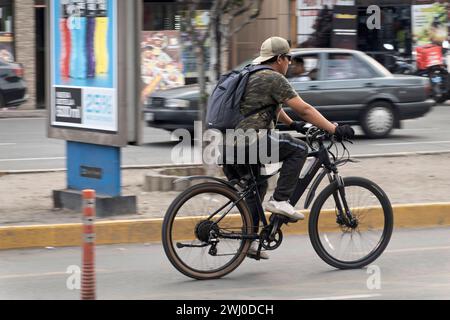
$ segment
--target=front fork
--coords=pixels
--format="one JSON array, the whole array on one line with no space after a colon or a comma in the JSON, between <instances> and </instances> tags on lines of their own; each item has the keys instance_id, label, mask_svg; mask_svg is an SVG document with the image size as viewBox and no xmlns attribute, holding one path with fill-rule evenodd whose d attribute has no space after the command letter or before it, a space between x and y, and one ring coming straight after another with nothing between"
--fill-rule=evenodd
<instances>
[{"instance_id":1,"label":"front fork","mask_svg":"<svg viewBox=\"0 0 450 320\"><path fill-rule=\"evenodd\" d=\"M338 186L337 190L333 193L333 197L336 204L336 207L338 211L337 216L337 223L342 226L344 225L350 228L355 229L358 225L358 221L353 215L348 205L346 198L345 188L345 184L343 178L336 173L333 174L335 175L327 174L331 184L336 181Z\"/></svg>"}]
</instances>

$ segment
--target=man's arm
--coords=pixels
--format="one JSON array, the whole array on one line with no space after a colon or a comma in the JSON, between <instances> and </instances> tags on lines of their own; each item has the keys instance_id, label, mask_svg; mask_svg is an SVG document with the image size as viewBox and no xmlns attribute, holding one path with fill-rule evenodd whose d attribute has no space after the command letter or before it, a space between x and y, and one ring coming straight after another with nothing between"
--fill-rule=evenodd
<instances>
[{"instance_id":1,"label":"man's arm","mask_svg":"<svg viewBox=\"0 0 450 320\"><path fill-rule=\"evenodd\" d=\"M284 108L279 108L277 112L278 121L279 121L289 126L294 122L283 109Z\"/></svg>"},{"instance_id":2,"label":"man's arm","mask_svg":"<svg viewBox=\"0 0 450 320\"><path fill-rule=\"evenodd\" d=\"M312 124L317 127L327 131L332 134L334 134L336 130L336 126L325 118L322 114L313 107L298 96L287 101L286 104L296 112L303 120ZM279 114L279 120L286 124L290 125L292 122L292 120L282 109Z\"/></svg>"}]
</instances>

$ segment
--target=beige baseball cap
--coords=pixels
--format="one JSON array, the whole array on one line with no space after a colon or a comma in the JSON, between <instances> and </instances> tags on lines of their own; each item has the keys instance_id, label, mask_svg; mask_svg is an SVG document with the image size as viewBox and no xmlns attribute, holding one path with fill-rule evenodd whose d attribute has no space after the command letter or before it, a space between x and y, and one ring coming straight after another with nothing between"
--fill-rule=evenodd
<instances>
[{"instance_id":1,"label":"beige baseball cap","mask_svg":"<svg viewBox=\"0 0 450 320\"><path fill-rule=\"evenodd\" d=\"M255 59L251 64L260 64L276 56L284 54L288 54L290 51L290 47L289 43L286 39L279 37L271 37L263 42L261 47L260 56Z\"/></svg>"}]
</instances>

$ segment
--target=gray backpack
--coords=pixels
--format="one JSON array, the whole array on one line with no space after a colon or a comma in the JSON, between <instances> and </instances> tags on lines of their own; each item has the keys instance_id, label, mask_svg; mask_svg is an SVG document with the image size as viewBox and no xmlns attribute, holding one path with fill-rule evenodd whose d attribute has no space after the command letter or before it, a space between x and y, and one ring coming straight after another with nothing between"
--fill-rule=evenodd
<instances>
[{"instance_id":1,"label":"gray backpack","mask_svg":"<svg viewBox=\"0 0 450 320\"><path fill-rule=\"evenodd\" d=\"M272 68L266 65L250 65L239 71L232 71L224 75L222 75L217 85L210 96L208 103L206 120L208 129L216 129L223 132L227 129L234 129L243 120L268 108L268 106L264 106L244 115L240 111L240 104L244 95L250 75L261 70L273 70Z\"/></svg>"}]
</instances>

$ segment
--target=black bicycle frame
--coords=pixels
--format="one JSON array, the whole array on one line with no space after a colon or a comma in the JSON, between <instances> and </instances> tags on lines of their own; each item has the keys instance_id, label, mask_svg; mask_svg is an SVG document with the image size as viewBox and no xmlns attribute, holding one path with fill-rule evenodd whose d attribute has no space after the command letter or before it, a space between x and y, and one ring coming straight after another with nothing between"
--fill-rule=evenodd
<instances>
[{"instance_id":1,"label":"black bicycle frame","mask_svg":"<svg viewBox=\"0 0 450 320\"><path fill-rule=\"evenodd\" d=\"M295 190L290 199L290 203L294 206L296 205L304 193L315 177L316 178L310 190L305 202L305 209L308 208L314 198L317 189L324 177L332 172L337 173L337 170L335 165L331 163L328 151L321 141L319 143L319 150L309 153L307 157L312 157L316 158L314 163L304 178L299 178ZM268 224L262 204L261 196L257 187L272 177L270 176L258 179L257 180L250 165L249 169L253 183L247 188L243 192L239 200L234 203L234 205L246 198L250 193L254 193L257 198L258 215L265 228ZM323 172L316 177L317 174L323 166ZM218 223L226 215L225 213L219 220ZM212 218L217 212L209 217ZM332 179L330 175L330 183Z\"/></svg>"}]
</instances>

